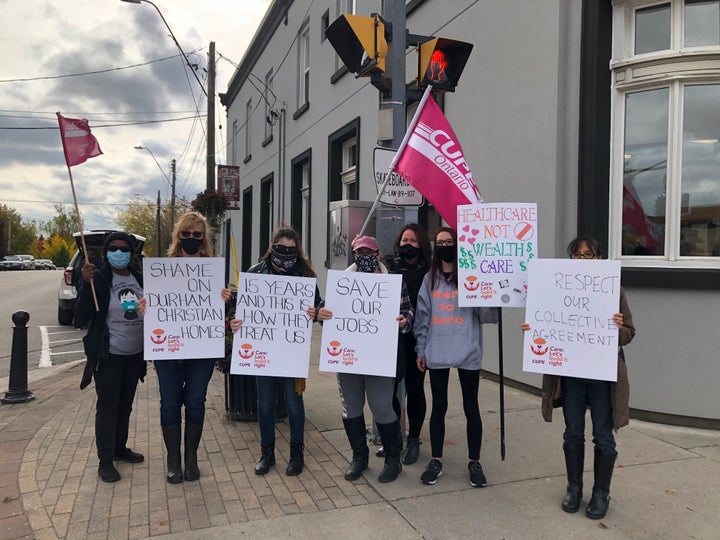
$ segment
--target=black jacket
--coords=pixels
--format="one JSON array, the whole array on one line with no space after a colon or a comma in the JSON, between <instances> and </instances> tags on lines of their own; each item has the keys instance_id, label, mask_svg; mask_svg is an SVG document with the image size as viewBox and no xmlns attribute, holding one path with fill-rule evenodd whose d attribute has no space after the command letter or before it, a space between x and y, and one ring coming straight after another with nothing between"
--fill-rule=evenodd
<instances>
[{"instance_id":1,"label":"black jacket","mask_svg":"<svg viewBox=\"0 0 720 540\"><path fill-rule=\"evenodd\" d=\"M246 271L249 273L272 274L270 266L267 261L264 259L259 262L251 267ZM322 300L318 286L316 285L314 304L314 307L319 309L319 308L324 306L324 301ZM281 274L284 275L302 277L304 277L299 274Z\"/></svg>"},{"instance_id":2,"label":"black jacket","mask_svg":"<svg viewBox=\"0 0 720 540\"><path fill-rule=\"evenodd\" d=\"M76 325L81 326L88 325L88 330L83 340L85 352L87 359L80 386L81 390L88 386L92 380L93 373L101 362L108 359L108 334L106 321L108 313L110 298L110 287L112 283L113 272L108 264L106 266L94 272L94 282L99 310L96 311L90 284L86 283L79 289L75 312ZM142 287L143 283L142 274L129 267L131 273ZM146 373L144 368L139 378L143 380Z\"/></svg>"}]
</instances>

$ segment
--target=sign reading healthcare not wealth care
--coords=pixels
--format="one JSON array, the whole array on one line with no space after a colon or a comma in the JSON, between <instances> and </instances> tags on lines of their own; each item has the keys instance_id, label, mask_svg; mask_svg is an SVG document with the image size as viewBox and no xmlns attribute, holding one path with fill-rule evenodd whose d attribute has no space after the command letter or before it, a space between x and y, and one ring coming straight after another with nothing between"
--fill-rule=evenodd
<instances>
[{"instance_id":1,"label":"sign reading healthcare not wealth care","mask_svg":"<svg viewBox=\"0 0 720 540\"><path fill-rule=\"evenodd\" d=\"M620 261L596 260L536 259L530 263L529 271L528 294L525 320L532 328L524 334L523 371L609 381L617 381L618 330L611 316L619 311L620 277Z\"/></svg>"},{"instance_id":2,"label":"sign reading healthcare not wealth care","mask_svg":"<svg viewBox=\"0 0 720 540\"><path fill-rule=\"evenodd\" d=\"M324 322L323 328L319 370L323 371L395 377L398 335L398 321L402 281L402 276L398 275L329 270L327 275L326 306L333 314L333 318Z\"/></svg>"},{"instance_id":3,"label":"sign reading healthcare not wealth care","mask_svg":"<svg viewBox=\"0 0 720 540\"><path fill-rule=\"evenodd\" d=\"M537 257L537 205L533 203L489 203L483 204L462 205L457 207L458 225L458 262L459 306L482 306L521 307L525 305L527 293L527 270L529 261Z\"/></svg>"},{"instance_id":4,"label":"sign reading healthcare not wealth care","mask_svg":"<svg viewBox=\"0 0 720 540\"><path fill-rule=\"evenodd\" d=\"M307 314L307 309L314 306L316 286L316 278L286 276L252 273L240 273L239 278L235 318L242 319L243 323L234 335L230 368L230 374L240 374L307 378L308 374L313 322Z\"/></svg>"},{"instance_id":5,"label":"sign reading healthcare not wealth care","mask_svg":"<svg viewBox=\"0 0 720 540\"><path fill-rule=\"evenodd\" d=\"M222 299L221 292L224 285L224 259L217 257L171 257L167 258L144 258L143 263L144 293L147 303L144 319L144 356L146 360L161 360L219 358L224 357L225 317L225 304Z\"/></svg>"}]
</instances>

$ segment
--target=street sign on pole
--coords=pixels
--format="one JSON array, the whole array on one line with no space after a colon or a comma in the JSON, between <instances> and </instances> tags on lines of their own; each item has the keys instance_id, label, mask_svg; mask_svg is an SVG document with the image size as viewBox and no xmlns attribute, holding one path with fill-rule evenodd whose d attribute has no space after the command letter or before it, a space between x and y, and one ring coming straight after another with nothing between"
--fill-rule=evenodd
<instances>
[{"instance_id":1,"label":"street sign on pole","mask_svg":"<svg viewBox=\"0 0 720 540\"><path fill-rule=\"evenodd\" d=\"M421 206L423 203L423 196L417 189L412 186L401 176L394 172L391 177L386 186L384 192L380 198L380 202L391 205L400 206ZM385 181L390 164L396 152L396 150L386 148L376 147L373 153L373 160L374 176L376 184L376 189L379 191Z\"/></svg>"}]
</instances>

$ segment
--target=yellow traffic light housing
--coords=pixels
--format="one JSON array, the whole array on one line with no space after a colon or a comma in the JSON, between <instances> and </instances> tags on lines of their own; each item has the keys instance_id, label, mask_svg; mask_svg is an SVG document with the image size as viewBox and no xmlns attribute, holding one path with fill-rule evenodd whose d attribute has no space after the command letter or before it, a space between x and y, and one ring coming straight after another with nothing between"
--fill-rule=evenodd
<instances>
[{"instance_id":1,"label":"yellow traffic light housing","mask_svg":"<svg viewBox=\"0 0 720 540\"><path fill-rule=\"evenodd\" d=\"M385 72L385 63L388 51L388 46L385 34L386 30L384 21L376 14L371 17L366 17L349 14L343 14L326 29L325 35L347 68L358 77L369 76L377 72Z\"/></svg>"},{"instance_id":2,"label":"yellow traffic light housing","mask_svg":"<svg viewBox=\"0 0 720 540\"><path fill-rule=\"evenodd\" d=\"M434 91L445 92L454 92L456 86L473 48L472 44L460 41L435 37L417 46L418 52L418 62L417 83L420 89L432 84Z\"/></svg>"}]
</instances>

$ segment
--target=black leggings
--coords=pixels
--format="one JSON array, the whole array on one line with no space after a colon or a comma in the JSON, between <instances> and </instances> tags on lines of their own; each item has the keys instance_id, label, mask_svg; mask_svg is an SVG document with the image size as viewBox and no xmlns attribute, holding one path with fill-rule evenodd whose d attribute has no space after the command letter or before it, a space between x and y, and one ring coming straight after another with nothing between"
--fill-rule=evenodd
<instances>
[{"instance_id":1,"label":"black leggings","mask_svg":"<svg viewBox=\"0 0 720 540\"><path fill-rule=\"evenodd\" d=\"M424 387L425 373L417 368L417 353L413 350L406 350L406 367L405 378L406 398L407 402L406 409L408 424L408 437L419 438L426 415L427 407Z\"/></svg>"},{"instance_id":2,"label":"black leggings","mask_svg":"<svg viewBox=\"0 0 720 540\"><path fill-rule=\"evenodd\" d=\"M482 437L482 421L480 415L478 400L479 380L479 370L470 370L458 369L459 379L462 392L464 413L466 417L466 427L468 447L468 457L470 461L479 460ZM445 417L448 406L448 384L450 368L445 369L430 369L430 380L432 395L432 410L430 420L430 431L432 458L442 458L445 435Z\"/></svg>"}]
</instances>

